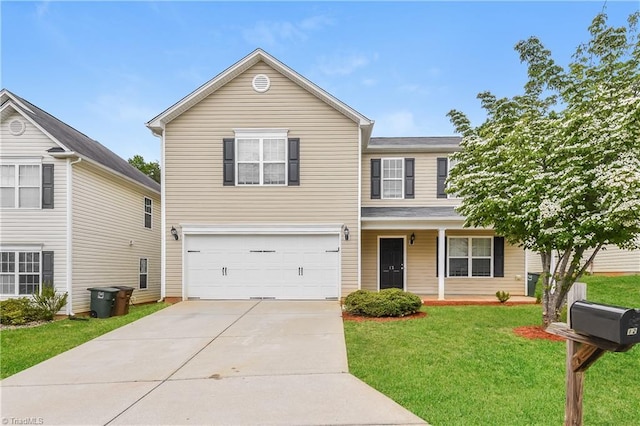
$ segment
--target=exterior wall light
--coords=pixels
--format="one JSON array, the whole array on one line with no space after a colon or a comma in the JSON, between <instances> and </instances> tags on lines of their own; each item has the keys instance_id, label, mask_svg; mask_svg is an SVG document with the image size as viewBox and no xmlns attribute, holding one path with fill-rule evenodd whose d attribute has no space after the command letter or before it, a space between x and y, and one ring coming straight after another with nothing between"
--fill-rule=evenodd
<instances>
[{"instance_id":1,"label":"exterior wall light","mask_svg":"<svg viewBox=\"0 0 640 426\"><path fill-rule=\"evenodd\" d=\"M410 237L410 245L413 245L415 241L415 233L412 233Z\"/></svg>"},{"instance_id":2,"label":"exterior wall light","mask_svg":"<svg viewBox=\"0 0 640 426\"><path fill-rule=\"evenodd\" d=\"M349 236L350 232L348 227L346 225L344 228L344 237L347 242L349 240Z\"/></svg>"},{"instance_id":3,"label":"exterior wall light","mask_svg":"<svg viewBox=\"0 0 640 426\"><path fill-rule=\"evenodd\" d=\"M171 231L171 235L175 238L173 239L178 240L179 238L178 232L177 232L176 228L172 226Z\"/></svg>"}]
</instances>

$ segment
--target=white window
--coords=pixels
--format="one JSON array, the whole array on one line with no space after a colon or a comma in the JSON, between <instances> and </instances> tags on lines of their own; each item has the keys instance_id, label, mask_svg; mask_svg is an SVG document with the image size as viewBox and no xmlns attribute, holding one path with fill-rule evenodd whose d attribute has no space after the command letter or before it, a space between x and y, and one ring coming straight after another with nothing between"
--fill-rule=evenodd
<instances>
[{"instance_id":1,"label":"white window","mask_svg":"<svg viewBox=\"0 0 640 426\"><path fill-rule=\"evenodd\" d=\"M147 288L148 280L148 259L146 258L140 258L139 267L139 289L145 289Z\"/></svg>"},{"instance_id":2,"label":"white window","mask_svg":"<svg viewBox=\"0 0 640 426\"><path fill-rule=\"evenodd\" d=\"M41 168L39 164L2 164L0 167L0 207L7 208L40 208L41 202Z\"/></svg>"},{"instance_id":3,"label":"white window","mask_svg":"<svg viewBox=\"0 0 640 426\"><path fill-rule=\"evenodd\" d=\"M403 198L404 174L404 159L400 158L391 158L387 159L382 159L382 199L399 199Z\"/></svg>"},{"instance_id":4,"label":"white window","mask_svg":"<svg viewBox=\"0 0 640 426\"><path fill-rule=\"evenodd\" d=\"M455 167L458 162L459 161L452 159L450 156L448 159L448 169L447 167L448 172L447 179L450 174L453 167ZM458 198L457 194L449 192L449 183L447 183L447 198Z\"/></svg>"},{"instance_id":5,"label":"white window","mask_svg":"<svg viewBox=\"0 0 640 426\"><path fill-rule=\"evenodd\" d=\"M147 228L151 229L152 227L152 201L149 197L144 197L144 227Z\"/></svg>"},{"instance_id":6,"label":"white window","mask_svg":"<svg viewBox=\"0 0 640 426\"><path fill-rule=\"evenodd\" d=\"M448 277L491 277L493 273L492 269L493 261L492 253L493 249L492 244L493 239L490 237L450 237L448 240Z\"/></svg>"},{"instance_id":7,"label":"white window","mask_svg":"<svg viewBox=\"0 0 640 426\"><path fill-rule=\"evenodd\" d=\"M236 132L237 185L286 185L287 144L286 132L263 133L262 132Z\"/></svg>"},{"instance_id":8,"label":"white window","mask_svg":"<svg viewBox=\"0 0 640 426\"><path fill-rule=\"evenodd\" d=\"M0 253L0 293L3 295L29 295L40 291L40 252L24 252L4 251Z\"/></svg>"}]
</instances>

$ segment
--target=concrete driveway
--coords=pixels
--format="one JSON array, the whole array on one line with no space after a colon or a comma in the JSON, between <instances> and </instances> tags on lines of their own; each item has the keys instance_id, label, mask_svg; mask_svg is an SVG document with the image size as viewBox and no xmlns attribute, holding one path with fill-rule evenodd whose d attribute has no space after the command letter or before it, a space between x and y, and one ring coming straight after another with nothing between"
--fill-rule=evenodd
<instances>
[{"instance_id":1,"label":"concrete driveway","mask_svg":"<svg viewBox=\"0 0 640 426\"><path fill-rule=\"evenodd\" d=\"M306 425L426 424L422 420L380 393L349 374L340 308L336 301L185 301L167 308L77 347L0 382L2 424L88 424L112 425L135 424L208 424L241 425L264 424Z\"/></svg>"}]
</instances>

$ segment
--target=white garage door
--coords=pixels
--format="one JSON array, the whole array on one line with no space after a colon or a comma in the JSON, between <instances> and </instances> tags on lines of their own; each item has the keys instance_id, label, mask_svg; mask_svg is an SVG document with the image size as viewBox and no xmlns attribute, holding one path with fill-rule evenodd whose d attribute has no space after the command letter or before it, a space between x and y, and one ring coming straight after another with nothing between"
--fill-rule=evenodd
<instances>
[{"instance_id":1,"label":"white garage door","mask_svg":"<svg viewBox=\"0 0 640 426\"><path fill-rule=\"evenodd\" d=\"M340 257L339 246L340 242L339 235L324 235L188 235L185 239L185 281L187 297L195 297L207 299L237 299L260 298L296 299L314 299L337 298L339 294L339 271Z\"/></svg>"}]
</instances>

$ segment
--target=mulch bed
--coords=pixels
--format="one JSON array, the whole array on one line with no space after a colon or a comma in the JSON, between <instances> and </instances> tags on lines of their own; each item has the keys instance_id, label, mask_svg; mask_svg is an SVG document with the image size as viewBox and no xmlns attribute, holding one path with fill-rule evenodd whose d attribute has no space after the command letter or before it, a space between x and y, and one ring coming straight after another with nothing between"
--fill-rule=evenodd
<instances>
[{"instance_id":1,"label":"mulch bed","mask_svg":"<svg viewBox=\"0 0 640 426\"><path fill-rule=\"evenodd\" d=\"M414 314L408 315L401 317L368 317L350 314L346 312L343 312L342 315L343 320L349 321L360 322L369 321L380 322L401 321L422 318L428 315L426 312L418 312Z\"/></svg>"},{"instance_id":2,"label":"mulch bed","mask_svg":"<svg viewBox=\"0 0 640 426\"><path fill-rule=\"evenodd\" d=\"M566 338L559 336L546 332L542 325L533 325L531 326L523 326L514 328L514 333L519 336L529 339L544 339L554 341L564 341Z\"/></svg>"}]
</instances>

